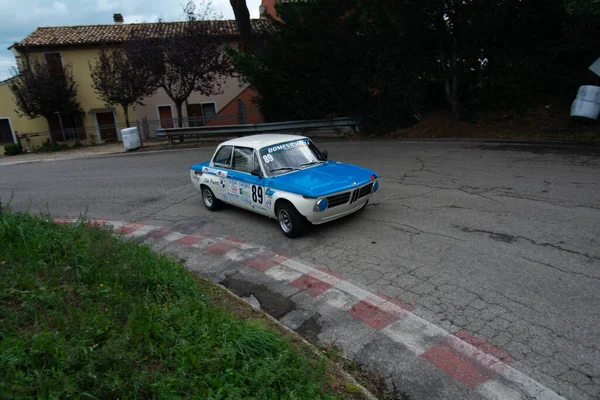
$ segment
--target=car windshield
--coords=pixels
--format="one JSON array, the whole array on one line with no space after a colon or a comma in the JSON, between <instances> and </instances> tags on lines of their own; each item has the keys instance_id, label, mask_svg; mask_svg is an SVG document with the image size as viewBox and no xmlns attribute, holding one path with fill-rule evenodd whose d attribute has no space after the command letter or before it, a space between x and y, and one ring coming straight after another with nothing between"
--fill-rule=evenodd
<instances>
[{"instance_id":1,"label":"car windshield","mask_svg":"<svg viewBox=\"0 0 600 400\"><path fill-rule=\"evenodd\" d=\"M305 168L325 161L325 159L313 143L308 138L279 144L261 149L260 153L265 167L266 172L270 175L276 175Z\"/></svg>"}]
</instances>

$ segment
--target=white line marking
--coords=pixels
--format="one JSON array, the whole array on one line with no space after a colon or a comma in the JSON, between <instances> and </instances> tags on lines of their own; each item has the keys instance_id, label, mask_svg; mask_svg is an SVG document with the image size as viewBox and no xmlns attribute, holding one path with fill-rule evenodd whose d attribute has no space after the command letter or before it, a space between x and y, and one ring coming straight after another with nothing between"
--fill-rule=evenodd
<instances>
[{"instance_id":1,"label":"white line marking","mask_svg":"<svg viewBox=\"0 0 600 400\"><path fill-rule=\"evenodd\" d=\"M178 240L189 235L185 235L181 233L176 232L172 232L162 237L162 241L163 240L171 242Z\"/></svg>"},{"instance_id":2,"label":"white line marking","mask_svg":"<svg viewBox=\"0 0 600 400\"><path fill-rule=\"evenodd\" d=\"M304 274L281 264L266 271L265 274L279 281L290 282L300 277Z\"/></svg>"},{"instance_id":3,"label":"white line marking","mask_svg":"<svg viewBox=\"0 0 600 400\"><path fill-rule=\"evenodd\" d=\"M156 227L147 225L145 225L130 233L126 234L127 237L138 237L143 236L156 229Z\"/></svg>"},{"instance_id":4,"label":"white line marking","mask_svg":"<svg viewBox=\"0 0 600 400\"><path fill-rule=\"evenodd\" d=\"M514 399L565 400L561 396L503 362L495 356L482 352L481 350L407 310L360 287L292 259L287 259L281 264L268 270L265 274L279 281L290 282L306 274L332 285L334 288L392 314L402 314L403 318L385 328L381 331L395 341L403 345L416 355L419 356L434 345L447 339L446 344L475 362L497 373L504 380L490 379L476 389L482 396L488 399ZM177 232L172 232L161 239L172 242L186 236ZM215 243L227 239L221 238L203 240L192 247L202 247L207 243ZM235 248L224 255L228 258L235 259L240 255ZM116 227L126 225L120 221L104 222ZM265 249L258 246L242 245L243 248ZM332 304L338 304L343 307L342 303L332 299ZM509 384L505 384L505 379Z\"/></svg>"},{"instance_id":5,"label":"white line marking","mask_svg":"<svg viewBox=\"0 0 600 400\"><path fill-rule=\"evenodd\" d=\"M417 356L423 354L427 349L440 342L444 339L450 336L449 332L437 326L432 324L407 311L405 317L391 324L381 331L393 340L403 345Z\"/></svg>"},{"instance_id":6,"label":"white line marking","mask_svg":"<svg viewBox=\"0 0 600 400\"><path fill-rule=\"evenodd\" d=\"M484 397L488 399L499 400L524 400L524 397L515 391L511 388L504 385L495 380L489 380L479 386L476 390Z\"/></svg>"},{"instance_id":7,"label":"white line marking","mask_svg":"<svg viewBox=\"0 0 600 400\"><path fill-rule=\"evenodd\" d=\"M213 239L209 238L205 238L197 243L192 245L192 247L200 249L204 249L217 242L218 240Z\"/></svg>"}]
</instances>

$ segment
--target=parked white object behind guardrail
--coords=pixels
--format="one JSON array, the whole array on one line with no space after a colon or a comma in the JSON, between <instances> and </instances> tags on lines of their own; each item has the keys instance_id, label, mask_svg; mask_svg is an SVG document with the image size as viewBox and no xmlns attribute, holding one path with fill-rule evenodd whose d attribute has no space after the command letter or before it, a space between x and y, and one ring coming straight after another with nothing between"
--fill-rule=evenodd
<instances>
[{"instance_id":1,"label":"parked white object behind guardrail","mask_svg":"<svg viewBox=\"0 0 600 400\"><path fill-rule=\"evenodd\" d=\"M577 118L596 120L600 113L600 86L584 85L579 88L576 99L573 102L571 108L571 118Z\"/></svg>"},{"instance_id":2,"label":"parked white object behind guardrail","mask_svg":"<svg viewBox=\"0 0 600 400\"><path fill-rule=\"evenodd\" d=\"M141 147L141 143L140 138L137 127L133 127L129 128L125 128L121 130L123 145L126 150L133 150Z\"/></svg>"}]
</instances>

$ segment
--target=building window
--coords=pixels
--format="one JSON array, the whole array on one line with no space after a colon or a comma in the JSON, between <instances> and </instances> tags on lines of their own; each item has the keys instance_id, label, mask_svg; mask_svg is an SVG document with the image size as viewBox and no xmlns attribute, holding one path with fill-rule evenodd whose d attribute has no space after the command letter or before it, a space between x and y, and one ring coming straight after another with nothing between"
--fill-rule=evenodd
<instances>
[{"instance_id":1,"label":"building window","mask_svg":"<svg viewBox=\"0 0 600 400\"><path fill-rule=\"evenodd\" d=\"M202 103L202 110L203 116L205 119L209 119L215 116L216 116L216 107L215 103Z\"/></svg>"},{"instance_id":2,"label":"building window","mask_svg":"<svg viewBox=\"0 0 600 400\"><path fill-rule=\"evenodd\" d=\"M64 73L62 59L61 54L58 52L54 52L50 53L45 53L44 56L45 60L47 64L53 72L57 75L63 75Z\"/></svg>"}]
</instances>

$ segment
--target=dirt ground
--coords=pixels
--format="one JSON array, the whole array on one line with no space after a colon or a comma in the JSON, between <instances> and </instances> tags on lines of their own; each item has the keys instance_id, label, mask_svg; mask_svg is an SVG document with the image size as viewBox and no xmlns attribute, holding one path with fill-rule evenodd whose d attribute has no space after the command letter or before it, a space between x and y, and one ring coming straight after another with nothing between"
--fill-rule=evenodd
<instances>
[{"instance_id":1,"label":"dirt ground","mask_svg":"<svg viewBox=\"0 0 600 400\"><path fill-rule=\"evenodd\" d=\"M408 128L399 130L391 134L390 137L403 138L463 138L486 139L537 140L582 141L589 141L600 142L600 121L575 121L569 118L570 104L563 102L555 104L540 104L535 107L520 111L489 111L467 120L457 120L450 111L436 111L426 115L423 121Z\"/></svg>"}]
</instances>

